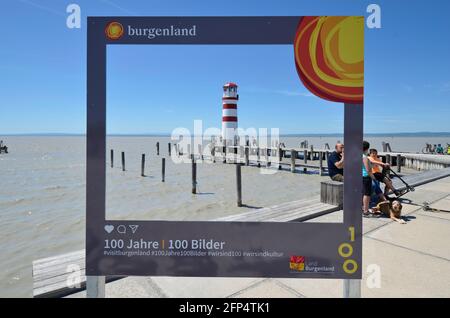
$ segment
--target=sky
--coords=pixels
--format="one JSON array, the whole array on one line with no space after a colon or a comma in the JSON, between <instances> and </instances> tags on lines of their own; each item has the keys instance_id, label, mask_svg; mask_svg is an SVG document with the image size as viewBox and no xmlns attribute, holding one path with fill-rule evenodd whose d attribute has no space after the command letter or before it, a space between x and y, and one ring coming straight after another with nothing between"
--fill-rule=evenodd
<instances>
[{"instance_id":1,"label":"sky","mask_svg":"<svg viewBox=\"0 0 450 318\"><path fill-rule=\"evenodd\" d=\"M86 16L230 16L295 15L368 15L366 8L371 3L380 4L382 29L365 29L365 133L390 133L423 131L438 132L450 131L450 43L448 33L450 29L450 2L409 0L383 1L333 0L296 1L236 0L219 1L213 0L83 0L2 0L0 14L1 41L0 46L0 134L55 133L86 133ZM192 128L194 119L202 119L204 128L221 126L221 103L222 85L229 81L237 82L240 99L238 104L239 126L243 128L279 128L281 134L308 133L339 133L343 131L343 104L324 101L310 94L302 84L295 70L292 45L268 46L153 46L108 46L107 96L107 133L124 134L169 133L176 127ZM69 29L66 25L66 8L71 2L81 6L82 24L80 29Z\"/></svg>"}]
</instances>

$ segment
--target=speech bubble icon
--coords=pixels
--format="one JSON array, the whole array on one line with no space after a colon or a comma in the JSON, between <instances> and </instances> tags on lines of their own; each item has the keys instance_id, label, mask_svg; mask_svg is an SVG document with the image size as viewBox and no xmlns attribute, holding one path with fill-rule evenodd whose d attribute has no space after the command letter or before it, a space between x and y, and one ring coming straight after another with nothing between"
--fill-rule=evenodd
<instances>
[{"instance_id":1,"label":"speech bubble icon","mask_svg":"<svg viewBox=\"0 0 450 318\"><path fill-rule=\"evenodd\" d=\"M126 226L124 225L119 225L117 228L117 232L121 234L125 234L126 232Z\"/></svg>"}]
</instances>

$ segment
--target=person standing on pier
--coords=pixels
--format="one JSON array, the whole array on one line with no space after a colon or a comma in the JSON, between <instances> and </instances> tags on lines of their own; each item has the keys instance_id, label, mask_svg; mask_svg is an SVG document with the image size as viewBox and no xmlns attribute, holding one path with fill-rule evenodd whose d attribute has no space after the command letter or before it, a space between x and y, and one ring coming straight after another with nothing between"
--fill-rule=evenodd
<instances>
[{"instance_id":1,"label":"person standing on pier","mask_svg":"<svg viewBox=\"0 0 450 318\"><path fill-rule=\"evenodd\" d=\"M373 215L373 211L369 209L370 199L371 201L372 187L372 180L376 180L372 173L372 166L370 161L368 158L368 153L370 145L367 141L363 141L363 156L362 154L363 161L362 167L363 187L363 216L367 216Z\"/></svg>"},{"instance_id":2,"label":"person standing on pier","mask_svg":"<svg viewBox=\"0 0 450 318\"><path fill-rule=\"evenodd\" d=\"M335 181L343 182L344 180L344 144L338 142L335 146L335 151L332 152L329 157L327 162L328 166L329 175L332 180Z\"/></svg>"}]
</instances>

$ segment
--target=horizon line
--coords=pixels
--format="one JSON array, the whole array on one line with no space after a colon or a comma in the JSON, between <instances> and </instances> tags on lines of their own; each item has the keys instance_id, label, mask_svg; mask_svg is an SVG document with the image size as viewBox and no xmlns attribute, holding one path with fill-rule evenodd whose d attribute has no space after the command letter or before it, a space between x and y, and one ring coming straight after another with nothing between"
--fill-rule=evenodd
<instances>
[{"instance_id":1,"label":"horizon line","mask_svg":"<svg viewBox=\"0 0 450 318\"><path fill-rule=\"evenodd\" d=\"M413 135L418 136L425 135L430 136L434 135L438 136L450 136L450 132L441 132L419 131L414 132L370 132L364 133L364 136L400 136ZM86 136L86 133L74 133L52 132L47 133L39 132L33 133L0 133L0 137L3 136L7 137L8 136ZM108 133L105 135L114 137L125 136L138 136L161 137L170 137L173 135L170 133L154 133L150 132L148 133ZM278 135L281 137L312 136L322 137L331 136L343 136L343 133L287 133L286 134L282 134ZM210 134L205 136L211 136Z\"/></svg>"}]
</instances>

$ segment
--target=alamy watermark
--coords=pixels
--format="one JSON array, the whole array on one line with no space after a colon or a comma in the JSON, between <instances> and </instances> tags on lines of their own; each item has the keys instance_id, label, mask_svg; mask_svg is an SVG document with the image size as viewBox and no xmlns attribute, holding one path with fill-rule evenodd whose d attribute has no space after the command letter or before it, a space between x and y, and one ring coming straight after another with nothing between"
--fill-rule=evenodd
<instances>
[{"instance_id":1,"label":"alamy watermark","mask_svg":"<svg viewBox=\"0 0 450 318\"><path fill-rule=\"evenodd\" d=\"M280 161L281 153L285 145L280 143L279 128L232 128L220 129L216 127L210 127L203 129L203 120L194 120L194 130L192 133L188 128L180 127L176 128L172 131L171 140L175 144L175 148L171 154L171 158L174 163L190 163L193 156L198 163L213 163L219 160L232 163L245 163L250 160L259 164L262 168L260 172L263 174L273 174L277 172Z\"/></svg>"},{"instance_id":2,"label":"alamy watermark","mask_svg":"<svg viewBox=\"0 0 450 318\"><path fill-rule=\"evenodd\" d=\"M69 4L66 8L66 13L69 13L66 20L66 24L67 28L72 29L80 29L81 27L81 9L79 5L77 4L71 3L73 4Z\"/></svg>"},{"instance_id":3,"label":"alamy watermark","mask_svg":"<svg viewBox=\"0 0 450 318\"><path fill-rule=\"evenodd\" d=\"M179 28L172 26L166 29L159 29L155 28L141 29L133 28L129 26L128 32L130 36L145 36L152 38L159 36L196 36L196 27L195 25L189 28ZM68 13L66 24L67 28L72 29L81 29L81 6L75 3L72 3L66 6L66 13ZM366 24L369 29L381 29L381 6L377 4L369 4L365 10L369 14L366 19Z\"/></svg>"}]
</instances>

